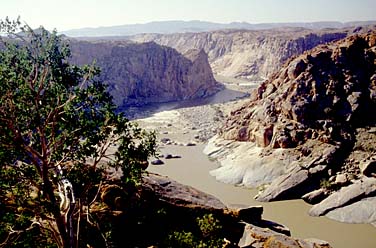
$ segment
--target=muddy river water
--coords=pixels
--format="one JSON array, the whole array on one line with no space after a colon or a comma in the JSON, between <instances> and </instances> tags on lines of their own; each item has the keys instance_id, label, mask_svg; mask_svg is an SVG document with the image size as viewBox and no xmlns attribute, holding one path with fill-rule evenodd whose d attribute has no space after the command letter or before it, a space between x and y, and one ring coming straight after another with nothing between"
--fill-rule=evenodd
<instances>
[{"instance_id":1,"label":"muddy river water","mask_svg":"<svg viewBox=\"0 0 376 248\"><path fill-rule=\"evenodd\" d=\"M257 202L253 198L257 191L254 189L247 189L217 182L213 177L209 175L209 171L217 167L216 163L208 159L206 155L202 152L204 145L198 145L193 147L179 146L171 145L161 149L162 153L180 154L183 158L166 160L165 165L151 165L148 170L157 173L171 177L181 183L192 186L202 191L215 196L228 205L240 205L244 206L257 205L262 205L264 208L263 218L269 220L286 225L291 229L292 236L302 238L316 238L328 241L335 248L354 248L358 247L367 248L376 248L376 228L370 225L360 224L348 224L336 222L324 217L310 217L307 213L311 206L300 200L295 200L266 203Z\"/></svg>"},{"instance_id":2,"label":"muddy river water","mask_svg":"<svg viewBox=\"0 0 376 248\"><path fill-rule=\"evenodd\" d=\"M310 205L301 200L293 200L268 203L262 203L255 201L253 197L257 194L257 189L248 189L218 182L208 172L218 167L217 163L211 160L202 152L205 145L199 142L197 146L168 145L161 147L160 154L175 154L183 156L179 159L173 159L165 160L165 165L151 165L148 169L149 171L168 176L173 179L183 184L189 185L218 198L224 203L229 206L234 205L249 206L262 205L264 209L263 218L269 220L286 225L290 228L292 236L300 238L315 238L328 241L335 248L376 248L376 227L365 224L349 224L337 222L324 217L309 217L308 212ZM170 128L175 128L173 132L168 132L169 137L173 139L181 139L187 133L181 130L187 128L179 122L181 116L175 117L168 112L178 106L168 104L165 106L161 106L157 109L153 109L152 113L167 110L167 118L163 119L157 126L162 123L162 127L169 123ZM194 105L201 105L225 102L244 96L244 92L249 92L249 89L255 87L258 83L251 83L245 91L238 92L228 87L213 97L197 104L196 100ZM233 82L224 78L217 78L218 81L226 81L231 83L230 86L239 85L245 82ZM158 127L158 131L164 131L167 129ZM204 118L208 114L204 114L199 118ZM150 124L155 127L153 120ZM192 106L189 102L188 106ZM192 130L190 126L188 130Z\"/></svg>"}]
</instances>

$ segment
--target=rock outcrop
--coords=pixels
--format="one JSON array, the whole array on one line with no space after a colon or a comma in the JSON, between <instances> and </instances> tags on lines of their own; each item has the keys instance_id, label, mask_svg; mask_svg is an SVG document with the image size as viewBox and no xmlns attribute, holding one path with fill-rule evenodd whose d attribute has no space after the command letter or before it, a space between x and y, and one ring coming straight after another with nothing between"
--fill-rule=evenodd
<instances>
[{"instance_id":1,"label":"rock outcrop","mask_svg":"<svg viewBox=\"0 0 376 248\"><path fill-rule=\"evenodd\" d=\"M175 181L167 177L154 174L150 174L144 177L143 182L143 189L154 195L159 200L157 201L166 202L177 207L178 207L207 210L219 210L221 211L227 207L224 204L216 198L210 195L204 193L192 187L182 185ZM258 217L261 218L261 213Z\"/></svg>"},{"instance_id":2,"label":"rock outcrop","mask_svg":"<svg viewBox=\"0 0 376 248\"><path fill-rule=\"evenodd\" d=\"M346 187L341 188L339 191L335 192L321 202L315 205L310 209L309 214L313 216L321 216L326 214L335 209L352 204L361 199L372 197L376 196L376 178L368 178L366 177L356 181L352 184ZM373 213L369 223L376 222L376 205L372 204L368 207L372 207ZM366 210L362 213L366 214Z\"/></svg>"},{"instance_id":3,"label":"rock outcrop","mask_svg":"<svg viewBox=\"0 0 376 248\"><path fill-rule=\"evenodd\" d=\"M258 227L251 224L247 224L244 229L243 235L238 244L240 248L255 247L275 247L298 248L309 248L313 247L322 248L327 248L331 247L330 244L325 241L314 239L295 239L279 233Z\"/></svg>"},{"instance_id":4,"label":"rock outcrop","mask_svg":"<svg viewBox=\"0 0 376 248\"><path fill-rule=\"evenodd\" d=\"M172 47L183 53L193 48L203 50L208 54L210 63L215 74L230 77L237 77L248 78L252 80L258 80L266 78L276 71L292 56L298 55L318 45L343 38L347 36L348 31L344 30L312 30L300 28L279 28L281 29L263 30L228 30L208 32L194 33L160 34L143 34L132 37L131 40L139 42L144 42L153 41L159 44Z\"/></svg>"},{"instance_id":5,"label":"rock outcrop","mask_svg":"<svg viewBox=\"0 0 376 248\"><path fill-rule=\"evenodd\" d=\"M155 174L144 175L140 190L136 191L127 190L121 191L117 184L102 185L101 202L93 205L91 212L100 216L99 221L109 221L112 226L112 232L111 241L114 246L123 247L148 247L152 246L165 247L182 247L172 245L168 239L172 233L179 231L186 234L199 235L197 231L197 218L210 215L209 221L215 220L215 222L207 224L206 228L210 229L212 225L220 225L217 235L227 242L227 247L274 247L279 244L305 244L300 247L331 247L324 241L295 239L291 237L289 229L282 225L268 221L262 219L263 207L254 207L235 209L228 208L216 198L191 187L180 184L166 177ZM183 247L195 247L190 245ZM216 245L211 247L223 247Z\"/></svg>"},{"instance_id":6,"label":"rock outcrop","mask_svg":"<svg viewBox=\"0 0 376 248\"><path fill-rule=\"evenodd\" d=\"M304 198L316 201L327 199L322 202L336 201L344 203L337 206L329 207L327 211L317 213L312 209L312 214L319 215L329 213L336 208L343 207L374 195L360 193L351 200L346 200L345 189L337 191L342 187L356 187L358 180L367 181L366 177L374 177L376 172L374 167L376 131L376 31L371 31L366 34L354 35L334 43L319 46L297 57L293 58L279 71L252 93L250 102L232 112L222 130L221 139L213 139L206 152L223 161L230 157L225 148L232 147L235 154L230 155L241 157L247 151L236 152L237 148L245 141L253 145L248 154L254 152L253 160L239 164L225 165L214 172L217 178L231 178L235 169L239 183L253 186L272 182L256 198L261 201L268 201L298 198L320 188L326 189L317 196L307 194ZM257 173L267 174L276 170L263 182L255 180ZM275 166L272 170L270 164Z\"/></svg>"},{"instance_id":7,"label":"rock outcrop","mask_svg":"<svg viewBox=\"0 0 376 248\"><path fill-rule=\"evenodd\" d=\"M153 42L138 44L123 41L115 42L103 40L98 42L76 41L71 40L70 44L72 52L72 62L78 64L90 64L96 60L96 65L100 67L101 73L100 79L106 82L109 86L109 91L114 98L115 104L119 106L142 105L149 103L156 103L199 98L208 96L213 94L219 90L219 86L213 76L206 53L202 50L189 50L183 55L171 48L158 45Z\"/></svg>"}]
</instances>

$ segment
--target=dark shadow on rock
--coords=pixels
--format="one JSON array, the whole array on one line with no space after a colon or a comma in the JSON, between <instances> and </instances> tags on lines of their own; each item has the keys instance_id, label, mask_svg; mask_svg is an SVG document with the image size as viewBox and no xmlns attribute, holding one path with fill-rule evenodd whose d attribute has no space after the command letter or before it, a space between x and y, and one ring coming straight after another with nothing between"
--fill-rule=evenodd
<instances>
[{"instance_id":1,"label":"dark shadow on rock","mask_svg":"<svg viewBox=\"0 0 376 248\"><path fill-rule=\"evenodd\" d=\"M177 101L162 103L158 103L146 104L142 106L121 106L118 108L118 112L123 112L127 118L131 120L150 117L154 114L159 112L173 110L183 108L193 107L212 104L223 103L229 102L248 97L250 95L244 92L227 89L226 90L223 86L222 89L212 96L208 97L189 100Z\"/></svg>"}]
</instances>

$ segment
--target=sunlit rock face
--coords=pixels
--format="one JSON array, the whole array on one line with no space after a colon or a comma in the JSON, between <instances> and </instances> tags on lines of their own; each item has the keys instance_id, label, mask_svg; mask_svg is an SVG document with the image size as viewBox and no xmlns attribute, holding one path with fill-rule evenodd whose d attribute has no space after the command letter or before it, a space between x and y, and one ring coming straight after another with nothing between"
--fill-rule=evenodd
<instances>
[{"instance_id":1,"label":"sunlit rock face","mask_svg":"<svg viewBox=\"0 0 376 248\"><path fill-rule=\"evenodd\" d=\"M72 57L73 62L79 64L90 64L96 60L96 65L100 67L101 73L100 79L106 82L109 86L109 91L114 98L115 104L119 106L140 105L151 103L156 103L199 98L211 95L218 91L219 87L213 76L206 53L201 50L189 50L184 55L171 48L158 45L153 42L138 44L123 41L119 42L105 41L92 42L82 41L71 41Z\"/></svg>"},{"instance_id":2,"label":"sunlit rock face","mask_svg":"<svg viewBox=\"0 0 376 248\"><path fill-rule=\"evenodd\" d=\"M257 90L253 92L249 103L239 109L232 111L231 115L223 129L223 138L255 142L259 147L288 148L296 147L310 139L314 139L326 143L341 142L350 138L346 136L352 134L346 130L351 127L361 127L375 121L376 116L371 114L375 105L375 46L372 46L374 36L370 34L362 36L353 36L336 43L320 46L293 59L283 68L268 80L261 84Z\"/></svg>"},{"instance_id":3,"label":"sunlit rock face","mask_svg":"<svg viewBox=\"0 0 376 248\"><path fill-rule=\"evenodd\" d=\"M372 31L365 34L350 36L342 40L317 47L289 60L281 70L259 86L251 95L249 102L232 112L222 129L219 137L210 141L205 152L221 161L222 166L211 173L221 181L255 187L268 184L256 198L261 201L268 201L303 198L315 203L328 205L330 201L343 203L317 213L313 211L314 215L328 214L333 218L348 222L373 223L375 214L370 214L368 220L362 215L347 215L339 210L334 213L332 209L342 209L348 211L350 204L363 199L363 203L371 202L365 197L372 197L374 193L374 183L366 187L360 186L361 190L356 190L355 196L348 200L348 190L338 190L353 185L364 185L363 181L376 177L376 149L374 145L376 141L376 32ZM321 201L327 197L328 201ZM366 194L370 189L372 193ZM368 213L373 209L368 208Z\"/></svg>"},{"instance_id":4,"label":"sunlit rock face","mask_svg":"<svg viewBox=\"0 0 376 248\"><path fill-rule=\"evenodd\" d=\"M284 63L292 56L298 55L318 45L347 37L348 31L344 30L330 30L316 31L300 28L280 28L280 29L249 31L251 30L228 30L208 32L192 33L164 34L142 34L131 37L131 40L141 42L153 41L159 44L172 47L183 53L191 49L203 49L207 54L214 73L222 76L247 78L253 80L259 80L267 77L281 68Z\"/></svg>"}]
</instances>

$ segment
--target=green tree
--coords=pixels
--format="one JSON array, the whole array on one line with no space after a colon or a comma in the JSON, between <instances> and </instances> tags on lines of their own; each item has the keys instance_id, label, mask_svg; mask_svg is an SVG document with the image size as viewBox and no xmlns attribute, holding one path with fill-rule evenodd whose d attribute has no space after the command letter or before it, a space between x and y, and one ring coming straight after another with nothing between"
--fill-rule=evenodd
<instances>
[{"instance_id":1,"label":"green tree","mask_svg":"<svg viewBox=\"0 0 376 248\"><path fill-rule=\"evenodd\" d=\"M79 239L80 221L89 218L90 205L94 201L100 186L108 178L109 170L119 170L124 184L136 185L140 182L142 172L149 156L155 154L155 135L142 130L118 113L104 84L96 79L99 70L92 66L77 67L69 63L70 50L67 44L55 31L51 33L42 28L35 31L17 21L7 19L0 21L0 32L9 36L1 38L0 65L0 213L0 247L44 247L48 246L67 247L75 247ZM33 245L26 241L33 240Z\"/></svg>"}]
</instances>

